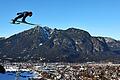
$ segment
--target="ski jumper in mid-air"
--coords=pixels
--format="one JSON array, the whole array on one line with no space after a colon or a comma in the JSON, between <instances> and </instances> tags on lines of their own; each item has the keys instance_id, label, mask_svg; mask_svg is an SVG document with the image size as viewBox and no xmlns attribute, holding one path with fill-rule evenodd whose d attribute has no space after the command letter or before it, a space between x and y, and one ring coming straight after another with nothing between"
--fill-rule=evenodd
<instances>
[{"instance_id":1,"label":"ski jumper in mid-air","mask_svg":"<svg viewBox=\"0 0 120 80\"><path fill-rule=\"evenodd\" d=\"M31 17L32 16L32 12L30 11L31 12L27 11L25 11L23 12L17 13L18 16L12 20L13 22L11 23L15 24L15 23L18 19L22 18L22 22L26 23L25 19L26 19L27 16Z\"/></svg>"}]
</instances>

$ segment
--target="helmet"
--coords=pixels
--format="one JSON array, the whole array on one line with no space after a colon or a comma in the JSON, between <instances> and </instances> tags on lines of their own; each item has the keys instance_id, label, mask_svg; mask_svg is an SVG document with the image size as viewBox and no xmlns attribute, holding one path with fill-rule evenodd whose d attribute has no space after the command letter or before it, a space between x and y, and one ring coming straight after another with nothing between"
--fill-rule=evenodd
<instances>
[{"instance_id":1,"label":"helmet","mask_svg":"<svg viewBox=\"0 0 120 80\"><path fill-rule=\"evenodd\" d=\"M32 16L32 12L29 12L29 16L31 17Z\"/></svg>"}]
</instances>

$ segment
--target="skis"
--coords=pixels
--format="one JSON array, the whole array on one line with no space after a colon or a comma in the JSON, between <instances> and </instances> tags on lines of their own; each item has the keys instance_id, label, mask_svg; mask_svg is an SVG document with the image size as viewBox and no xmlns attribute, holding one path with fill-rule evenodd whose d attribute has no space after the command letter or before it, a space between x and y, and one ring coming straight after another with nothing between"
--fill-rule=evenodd
<instances>
[{"instance_id":1,"label":"skis","mask_svg":"<svg viewBox=\"0 0 120 80\"><path fill-rule=\"evenodd\" d=\"M31 25L38 25L36 24L35 24L27 22L18 21L18 20L14 22L16 23L13 23L13 20L11 20L12 22L9 23L13 24L22 24L20 23Z\"/></svg>"}]
</instances>

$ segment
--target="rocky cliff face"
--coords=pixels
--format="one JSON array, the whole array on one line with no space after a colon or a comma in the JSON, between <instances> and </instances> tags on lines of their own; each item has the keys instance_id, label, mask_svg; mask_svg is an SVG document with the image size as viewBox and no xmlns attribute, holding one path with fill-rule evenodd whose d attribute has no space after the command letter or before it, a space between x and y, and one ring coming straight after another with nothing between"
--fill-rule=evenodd
<instances>
[{"instance_id":1,"label":"rocky cliff face","mask_svg":"<svg viewBox=\"0 0 120 80\"><path fill-rule=\"evenodd\" d=\"M105 37L105 40L108 45L108 46L111 51L117 53L115 54L120 54L120 41L116 40L111 38Z\"/></svg>"},{"instance_id":2,"label":"rocky cliff face","mask_svg":"<svg viewBox=\"0 0 120 80\"><path fill-rule=\"evenodd\" d=\"M18 34L16 34L6 39L2 40L0 40L0 57L2 60L17 61L36 61L57 62L61 62L59 61L68 62L79 62L94 61L111 60L119 60L120 57L117 56L120 55L120 42L115 40L110 40L109 38L99 37L94 37L92 36L87 32L83 30L72 28L70 28L66 30L51 29L47 27L42 27L38 26L36 27ZM114 50L113 48L114 46Z\"/></svg>"}]
</instances>

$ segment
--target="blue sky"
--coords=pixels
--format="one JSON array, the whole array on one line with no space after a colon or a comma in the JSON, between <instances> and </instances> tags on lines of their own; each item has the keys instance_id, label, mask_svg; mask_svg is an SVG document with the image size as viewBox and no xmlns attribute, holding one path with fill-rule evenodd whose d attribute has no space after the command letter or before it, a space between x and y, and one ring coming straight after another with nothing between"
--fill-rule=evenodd
<instances>
[{"instance_id":1,"label":"blue sky","mask_svg":"<svg viewBox=\"0 0 120 80\"><path fill-rule=\"evenodd\" d=\"M34 27L35 26L24 25L26 24L14 25L9 23L11 19L15 17L17 12L27 11L31 11L33 12L33 16L31 17L27 17L26 21L34 23L41 24L41 26L47 26L54 29L54 28L61 29L66 29L72 27L82 29L87 31L93 36L103 36L115 38L120 40L120 0L0 0L0 22L0 37L8 37L14 34L16 34L25 30L27 30Z\"/></svg>"}]
</instances>

